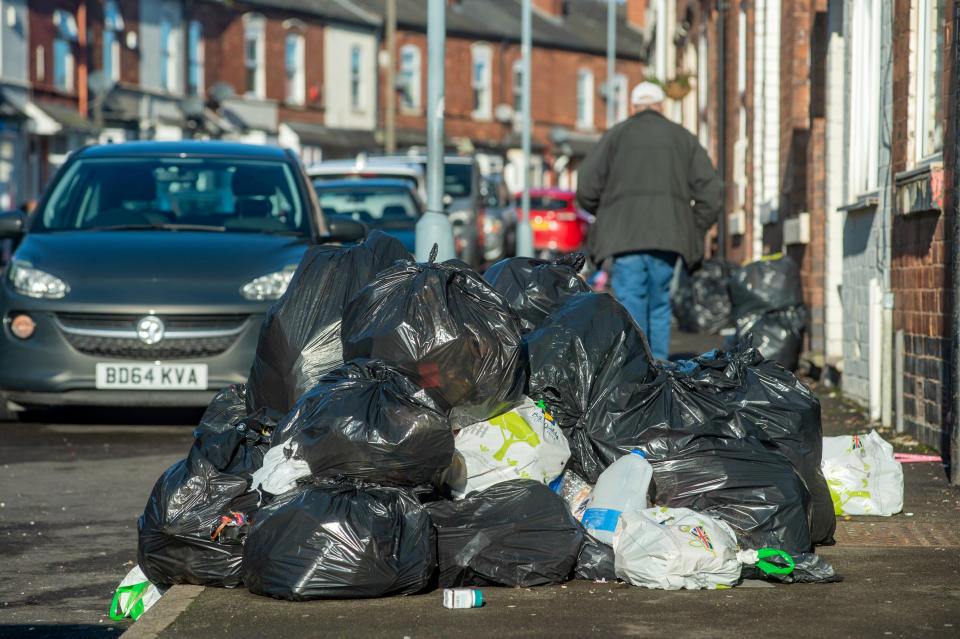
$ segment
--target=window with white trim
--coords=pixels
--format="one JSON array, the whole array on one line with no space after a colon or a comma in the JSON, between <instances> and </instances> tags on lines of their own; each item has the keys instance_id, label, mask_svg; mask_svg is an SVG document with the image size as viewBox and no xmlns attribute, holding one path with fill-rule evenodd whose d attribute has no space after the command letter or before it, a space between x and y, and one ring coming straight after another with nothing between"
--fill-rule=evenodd
<instances>
[{"instance_id":1,"label":"window with white trim","mask_svg":"<svg viewBox=\"0 0 960 639\"><path fill-rule=\"evenodd\" d=\"M914 39L912 72L914 77L913 129L914 133L914 161L920 161L942 151L945 119L942 95L943 62L945 47L945 0L916 0L914 7Z\"/></svg>"},{"instance_id":2,"label":"window with white trim","mask_svg":"<svg viewBox=\"0 0 960 639\"><path fill-rule=\"evenodd\" d=\"M45 68L45 50L43 45L37 45L35 49L35 76L37 82L43 82L45 79L46 66Z\"/></svg>"},{"instance_id":3,"label":"window with white trim","mask_svg":"<svg viewBox=\"0 0 960 639\"><path fill-rule=\"evenodd\" d=\"M301 105L305 103L305 51L304 36L298 33L288 33L285 40L285 67L286 73L285 100L288 104Z\"/></svg>"},{"instance_id":4,"label":"window with white trim","mask_svg":"<svg viewBox=\"0 0 960 639\"><path fill-rule=\"evenodd\" d=\"M362 99L362 51L360 45L353 45L350 50L350 86L351 108L360 110L363 106Z\"/></svg>"},{"instance_id":5,"label":"window with white trim","mask_svg":"<svg viewBox=\"0 0 960 639\"><path fill-rule=\"evenodd\" d=\"M255 97L266 98L265 59L265 19L261 14L249 13L243 16L244 30L244 55L246 87L246 93Z\"/></svg>"},{"instance_id":6,"label":"window with white trim","mask_svg":"<svg viewBox=\"0 0 960 639\"><path fill-rule=\"evenodd\" d=\"M708 96L709 81L708 45L706 28L703 26L697 41L697 82L698 138L701 145L709 151L712 147L711 132L710 128Z\"/></svg>"},{"instance_id":7,"label":"window with white trim","mask_svg":"<svg viewBox=\"0 0 960 639\"><path fill-rule=\"evenodd\" d=\"M593 73L587 69L579 69L577 78L576 127L583 129L588 129L592 128L594 124L593 103L594 82Z\"/></svg>"},{"instance_id":8,"label":"window with white trim","mask_svg":"<svg viewBox=\"0 0 960 639\"><path fill-rule=\"evenodd\" d=\"M421 53L418 46L411 44L405 44L400 51L399 85L400 95L400 104L402 108L412 110L419 110L421 106Z\"/></svg>"},{"instance_id":9,"label":"window with white trim","mask_svg":"<svg viewBox=\"0 0 960 639\"><path fill-rule=\"evenodd\" d=\"M107 0L104 4L104 19L102 45L102 69L115 82L120 80L120 38L125 26L121 13L115 0Z\"/></svg>"},{"instance_id":10,"label":"window with white trim","mask_svg":"<svg viewBox=\"0 0 960 639\"><path fill-rule=\"evenodd\" d=\"M878 184L879 137L879 117L881 98L880 81L880 21L881 5L873 0L852 0L850 23L851 74L848 153L848 199L852 200L858 196L876 189Z\"/></svg>"},{"instance_id":11,"label":"window with white trim","mask_svg":"<svg viewBox=\"0 0 960 639\"><path fill-rule=\"evenodd\" d=\"M188 31L188 92L192 95L202 95L204 91L205 73L204 65L205 59L204 43L202 37L202 24L197 20L193 20L189 22Z\"/></svg>"},{"instance_id":12,"label":"window with white trim","mask_svg":"<svg viewBox=\"0 0 960 639\"><path fill-rule=\"evenodd\" d=\"M471 77L474 100L472 116L476 119L490 119L492 112L492 51L488 44L475 43L471 47L472 71Z\"/></svg>"},{"instance_id":13,"label":"window with white trim","mask_svg":"<svg viewBox=\"0 0 960 639\"><path fill-rule=\"evenodd\" d=\"M615 102L614 111L614 122L620 122L628 117L628 81L626 75L621 73L614 74L614 98Z\"/></svg>"},{"instance_id":14,"label":"window with white trim","mask_svg":"<svg viewBox=\"0 0 960 639\"><path fill-rule=\"evenodd\" d=\"M177 58L177 48L175 40L176 36L173 25L173 21L168 18L163 18L160 23L160 83L163 90L172 92L177 90L177 73L178 69Z\"/></svg>"},{"instance_id":15,"label":"window with white trim","mask_svg":"<svg viewBox=\"0 0 960 639\"><path fill-rule=\"evenodd\" d=\"M513 104L515 113L521 114L523 106L523 60L521 59L514 62L512 70Z\"/></svg>"},{"instance_id":16,"label":"window with white trim","mask_svg":"<svg viewBox=\"0 0 960 639\"><path fill-rule=\"evenodd\" d=\"M74 59L73 48L78 39L78 31L77 24L73 15L67 11L58 9L54 11L53 18L55 29L55 35L53 45L53 82L56 87L65 91L74 91Z\"/></svg>"}]
</instances>

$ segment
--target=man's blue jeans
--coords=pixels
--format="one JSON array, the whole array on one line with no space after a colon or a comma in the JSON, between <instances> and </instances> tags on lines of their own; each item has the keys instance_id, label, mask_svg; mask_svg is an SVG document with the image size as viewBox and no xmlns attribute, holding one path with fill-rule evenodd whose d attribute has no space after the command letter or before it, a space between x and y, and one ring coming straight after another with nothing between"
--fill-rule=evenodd
<instances>
[{"instance_id":1,"label":"man's blue jeans","mask_svg":"<svg viewBox=\"0 0 960 639\"><path fill-rule=\"evenodd\" d=\"M648 339L653 355L658 358L666 359L669 350L672 311L670 299L670 286L673 275L677 257L674 253L658 251L650 251L617 256L614 260L611 285L616 296L633 317Z\"/></svg>"}]
</instances>

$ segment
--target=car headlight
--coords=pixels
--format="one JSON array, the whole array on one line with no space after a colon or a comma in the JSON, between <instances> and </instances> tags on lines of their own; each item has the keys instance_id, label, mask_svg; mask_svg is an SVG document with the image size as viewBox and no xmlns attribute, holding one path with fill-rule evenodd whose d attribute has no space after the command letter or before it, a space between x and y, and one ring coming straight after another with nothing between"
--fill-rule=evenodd
<instances>
[{"instance_id":1,"label":"car headlight","mask_svg":"<svg viewBox=\"0 0 960 639\"><path fill-rule=\"evenodd\" d=\"M298 265L288 265L284 269L255 278L243 285L241 292L246 299L257 301L277 299L283 295L290 283Z\"/></svg>"},{"instance_id":2,"label":"car headlight","mask_svg":"<svg viewBox=\"0 0 960 639\"><path fill-rule=\"evenodd\" d=\"M499 233L502 227L502 221L496 218L486 217L484 220L484 232L487 234L492 234Z\"/></svg>"},{"instance_id":3,"label":"car headlight","mask_svg":"<svg viewBox=\"0 0 960 639\"><path fill-rule=\"evenodd\" d=\"M20 260L14 260L9 270L9 280L14 290L23 295L34 298L51 299L63 298L70 290L69 285L61 279L51 274L36 268L27 262Z\"/></svg>"}]
</instances>

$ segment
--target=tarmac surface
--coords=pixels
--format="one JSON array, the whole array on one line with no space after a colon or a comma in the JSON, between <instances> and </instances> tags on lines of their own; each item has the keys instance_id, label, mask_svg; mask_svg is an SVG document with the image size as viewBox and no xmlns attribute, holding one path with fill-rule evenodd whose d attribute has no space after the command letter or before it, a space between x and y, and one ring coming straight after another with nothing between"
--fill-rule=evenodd
<instances>
[{"instance_id":1,"label":"tarmac surface","mask_svg":"<svg viewBox=\"0 0 960 639\"><path fill-rule=\"evenodd\" d=\"M169 603L163 599L122 636L126 639L150 637L211 639L241 636L298 637L395 637L399 639L456 636L460 639L498 637L677 636L742 638L761 635L781 637L960 637L960 489L949 486L940 462L905 463L905 504L903 513L892 517L849 517L838 520L837 545L816 549L845 579L840 583L783 585L751 580L733 589L709 591L658 591L624 584L573 581L563 585L526 589L484 588L482 608L462 610L444 609L440 590L415 596L364 600L290 602L255 596L244 590L186 587ZM824 436L869 432L870 425L855 408L823 387L816 388L824 407ZM679 335L672 351L686 355L710 350L718 338ZM900 451L926 452L909 439L889 432L880 433Z\"/></svg>"}]
</instances>

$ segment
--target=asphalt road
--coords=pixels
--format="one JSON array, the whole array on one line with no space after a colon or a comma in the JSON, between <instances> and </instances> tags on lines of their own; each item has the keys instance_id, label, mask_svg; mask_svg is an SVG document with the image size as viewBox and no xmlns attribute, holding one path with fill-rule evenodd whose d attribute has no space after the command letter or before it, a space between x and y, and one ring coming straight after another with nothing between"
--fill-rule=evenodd
<instances>
[{"instance_id":1,"label":"asphalt road","mask_svg":"<svg viewBox=\"0 0 960 639\"><path fill-rule=\"evenodd\" d=\"M198 423L202 410L50 411L29 416L30 422L0 425L0 637L116 637L131 623L111 621L108 612L115 587L136 562L137 522L156 479L166 468L185 456L192 442L192 427Z\"/></svg>"}]
</instances>

